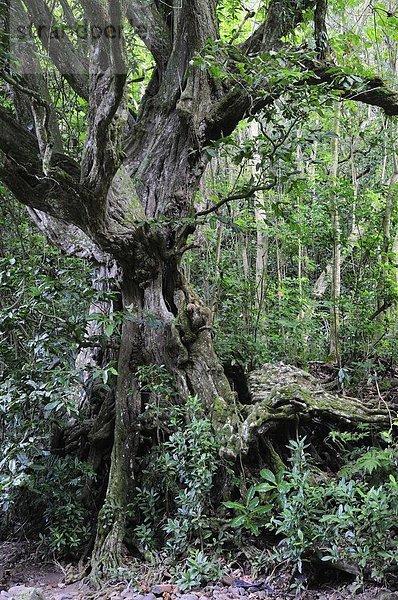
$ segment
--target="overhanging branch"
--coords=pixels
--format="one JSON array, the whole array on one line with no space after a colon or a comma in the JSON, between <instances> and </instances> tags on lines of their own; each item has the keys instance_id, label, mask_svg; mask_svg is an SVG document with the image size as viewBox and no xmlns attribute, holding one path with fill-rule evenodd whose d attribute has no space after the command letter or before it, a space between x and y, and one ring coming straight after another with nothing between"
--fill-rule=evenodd
<instances>
[{"instance_id":1,"label":"overhanging branch","mask_svg":"<svg viewBox=\"0 0 398 600\"><path fill-rule=\"evenodd\" d=\"M0 178L14 194L18 201L33 208L40 210L81 227L86 227L86 216L83 209L84 196L79 184L80 169L76 163L67 156L55 153L52 158L50 175L46 175L43 171L38 142L35 136L30 133L15 121L13 117L0 107L0 126L2 133L0 137Z\"/></svg>"},{"instance_id":2,"label":"overhanging branch","mask_svg":"<svg viewBox=\"0 0 398 600\"><path fill-rule=\"evenodd\" d=\"M348 74L343 68L330 64L323 64L320 62L311 64L311 69L315 76L313 79L308 80L308 83L321 84L326 84L334 91L341 92L341 98L365 103L366 104L382 108L386 114L391 116L398 115L398 91L387 87L382 79L378 78L365 78L352 74Z\"/></svg>"}]
</instances>

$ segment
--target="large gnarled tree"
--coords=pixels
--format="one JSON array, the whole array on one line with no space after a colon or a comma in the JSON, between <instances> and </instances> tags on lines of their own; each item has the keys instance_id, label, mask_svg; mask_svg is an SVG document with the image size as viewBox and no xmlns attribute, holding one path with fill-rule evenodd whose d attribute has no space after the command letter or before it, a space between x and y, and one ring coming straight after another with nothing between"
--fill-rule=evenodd
<instances>
[{"instance_id":1,"label":"large gnarled tree","mask_svg":"<svg viewBox=\"0 0 398 600\"><path fill-rule=\"evenodd\" d=\"M235 63L237 54L247 60L280 48L283 41L313 8L318 59L300 61L301 68L311 71L311 81L341 88L342 95L382 107L390 115L398 114L398 95L376 80L356 80L350 90L329 61L326 45L325 18L326 4L321 0L270 0L266 17L245 41L213 58L220 63L223 77L216 77L193 60L210 42L220 39L216 0L79 0L89 34L87 45L79 42L67 31L56 35L57 13L51 13L52 2L41 0L12 0L5 4L3 20L29 28L32 22L37 34L26 43L12 37L19 29L10 28L10 37L3 36L2 77L16 110L0 107L0 178L17 199L39 214L44 213L78 229L118 262L121 269L123 306L134 313L156 315L158 327L152 327L143 319L127 319L123 326L118 365L115 436L107 495L99 517L96 543L92 560L93 573L100 575L117 560L124 531L124 508L134 466L134 458L139 440L139 423L142 401L136 377L137 368L148 363L167 366L182 397L196 394L210 410L217 397L228 403L232 391L213 349L211 313L186 284L180 270L180 262L197 217L193 201L210 154L204 150L213 141L230 134L244 117L270 105L283 90L270 89L266 72L258 79L258 94L241 83ZM41 45L62 78L89 105L84 146L79 162L63 152L62 139L40 60L35 54ZM153 72L135 116L130 111L128 75L131 61L121 27L128 21L153 58ZM73 32L74 13L66 0L58 3L64 19ZM13 52L17 67L9 62Z\"/></svg>"}]
</instances>

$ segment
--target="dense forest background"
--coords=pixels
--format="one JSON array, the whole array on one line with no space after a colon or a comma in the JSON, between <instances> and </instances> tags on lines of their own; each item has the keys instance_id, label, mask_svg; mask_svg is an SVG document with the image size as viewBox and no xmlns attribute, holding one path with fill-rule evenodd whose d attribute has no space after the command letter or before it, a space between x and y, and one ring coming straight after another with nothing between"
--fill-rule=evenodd
<instances>
[{"instance_id":1,"label":"dense forest background","mask_svg":"<svg viewBox=\"0 0 398 600\"><path fill-rule=\"evenodd\" d=\"M243 565L254 575L288 573L289 585L300 590L320 578L326 568L344 573L358 591L366 580L396 588L398 547L397 408L398 193L397 88L398 6L392 2L290 1L185 3L53 2L0 2L3 27L1 42L0 241L0 534L3 539L31 539L43 555L78 564L76 576L88 575L95 585L103 578L142 577L143 563L161 578L165 572L185 591L219 579L234 565ZM114 23L116 18L131 24L124 36L80 39L73 35L77 23ZM15 43L12 18L32 32L28 46ZM82 70L66 62L82 60Z\"/></svg>"}]
</instances>

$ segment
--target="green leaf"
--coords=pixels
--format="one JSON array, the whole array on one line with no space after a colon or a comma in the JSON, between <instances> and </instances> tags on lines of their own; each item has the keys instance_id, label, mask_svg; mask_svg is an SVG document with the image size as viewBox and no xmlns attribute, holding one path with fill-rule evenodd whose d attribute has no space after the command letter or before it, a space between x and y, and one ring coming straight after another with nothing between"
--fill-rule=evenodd
<instances>
[{"instance_id":1,"label":"green leaf","mask_svg":"<svg viewBox=\"0 0 398 600\"><path fill-rule=\"evenodd\" d=\"M265 514L270 512L273 509L273 505L269 504L265 505L263 505L259 506L255 509L254 514L259 515Z\"/></svg>"},{"instance_id":2,"label":"green leaf","mask_svg":"<svg viewBox=\"0 0 398 600\"><path fill-rule=\"evenodd\" d=\"M246 517L243 515L241 515L236 517L230 522L231 527L236 528L242 526L246 521Z\"/></svg>"},{"instance_id":3,"label":"green leaf","mask_svg":"<svg viewBox=\"0 0 398 600\"><path fill-rule=\"evenodd\" d=\"M259 502L259 498L258 497L254 497L249 503L248 506L248 510L251 511L252 511L258 506Z\"/></svg>"},{"instance_id":4,"label":"green leaf","mask_svg":"<svg viewBox=\"0 0 398 600\"><path fill-rule=\"evenodd\" d=\"M255 486L251 486L248 491L247 493L247 497L246 499L248 504L249 504L251 500L252 500L254 496L256 491Z\"/></svg>"},{"instance_id":5,"label":"green leaf","mask_svg":"<svg viewBox=\"0 0 398 600\"><path fill-rule=\"evenodd\" d=\"M240 510L246 510L246 507L243 505L237 502L227 501L229 502L223 502L223 505L228 508Z\"/></svg>"},{"instance_id":6,"label":"green leaf","mask_svg":"<svg viewBox=\"0 0 398 600\"><path fill-rule=\"evenodd\" d=\"M269 481L273 483L276 483L276 479L274 474L271 470L267 469L262 469L260 472L260 476L267 481Z\"/></svg>"},{"instance_id":7,"label":"green leaf","mask_svg":"<svg viewBox=\"0 0 398 600\"><path fill-rule=\"evenodd\" d=\"M262 483L255 486L256 491L260 493L265 493L271 490L275 490L276 488L276 486L275 485L271 485L267 483Z\"/></svg>"}]
</instances>

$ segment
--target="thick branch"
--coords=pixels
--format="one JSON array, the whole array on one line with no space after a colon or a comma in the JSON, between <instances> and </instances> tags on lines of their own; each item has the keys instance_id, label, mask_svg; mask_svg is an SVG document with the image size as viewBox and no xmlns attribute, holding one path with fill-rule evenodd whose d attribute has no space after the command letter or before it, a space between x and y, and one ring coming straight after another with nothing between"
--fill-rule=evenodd
<instances>
[{"instance_id":1,"label":"thick branch","mask_svg":"<svg viewBox=\"0 0 398 600\"><path fill-rule=\"evenodd\" d=\"M363 78L354 74L347 74L343 68L329 64L327 65L317 62L310 63L303 55L303 63L315 75L304 79L305 85L323 85L331 92L340 92L340 99L355 101L382 108L387 115L392 116L398 115L398 92L387 87L381 78ZM244 116L257 114L283 94L283 90L270 89L264 81L264 87L257 90L257 94L251 95L244 90L243 86L237 86L231 89L216 106L207 121L207 134L209 140L217 139L222 135L229 135Z\"/></svg>"},{"instance_id":2,"label":"thick branch","mask_svg":"<svg viewBox=\"0 0 398 600\"><path fill-rule=\"evenodd\" d=\"M242 44L241 49L244 53L252 55L271 50L280 46L282 38L290 32L301 22L304 12L315 5L314 0L272 0L268 9L267 18L247 40Z\"/></svg>"},{"instance_id":3,"label":"thick branch","mask_svg":"<svg viewBox=\"0 0 398 600\"><path fill-rule=\"evenodd\" d=\"M171 40L170 31L166 23L154 3L149 4L140 0L130 0L127 6L126 15L131 22L136 32L151 53L159 68L163 70L170 54L172 45Z\"/></svg>"},{"instance_id":4,"label":"thick branch","mask_svg":"<svg viewBox=\"0 0 398 600\"><path fill-rule=\"evenodd\" d=\"M330 64L314 63L311 67L315 75L314 79L309 80L309 83L329 84L331 90L340 91L342 99L356 101L382 108L386 114L391 116L398 115L398 92L387 87L381 78L365 78L352 74L348 74L340 67Z\"/></svg>"},{"instance_id":5,"label":"thick branch","mask_svg":"<svg viewBox=\"0 0 398 600\"><path fill-rule=\"evenodd\" d=\"M142 208L135 196L134 185L122 167L113 179L105 203L106 208L101 215L96 209L95 200L89 190L80 184L80 168L71 158L57 152L53 153L48 175L43 173L38 143L36 137L19 125L14 118L0 107L0 126L2 133L0 137L0 179L11 191L18 201L32 209L46 213L59 220L79 228L94 241L103 250L112 254L121 261L130 255L138 236L145 236L134 223L141 222L145 216Z\"/></svg>"},{"instance_id":6,"label":"thick branch","mask_svg":"<svg viewBox=\"0 0 398 600\"><path fill-rule=\"evenodd\" d=\"M121 147L127 116L127 108L125 104L125 88L127 69L124 57L124 41L122 31L116 25L122 23L123 15L119 0L100 2L96 0L82 0L91 27L99 27L105 34L91 37L89 99L88 123L82 161L82 184L89 189L100 213L111 182L121 162Z\"/></svg>"},{"instance_id":7,"label":"thick branch","mask_svg":"<svg viewBox=\"0 0 398 600\"><path fill-rule=\"evenodd\" d=\"M36 138L19 124L5 111L0 106L0 125L2 133L0 137L0 178L14 194L19 201L33 208L47 212L52 215L80 226L85 222L85 215L82 206L83 202L79 182L80 169L74 161L64 155L58 154L53 155L51 166L51 175L47 176L43 173L38 142Z\"/></svg>"},{"instance_id":8,"label":"thick branch","mask_svg":"<svg viewBox=\"0 0 398 600\"><path fill-rule=\"evenodd\" d=\"M314 17L315 41L318 58L321 60L325 60L327 56L328 46L328 38L326 24L327 4L327 0L317 0L315 12Z\"/></svg>"},{"instance_id":9,"label":"thick branch","mask_svg":"<svg viewBox=\"0 0 398 600\"><path fill-rule=\"evenodd\" d=\"M219 34L215 0L179 0L174 2L174 6L170 16L172 20L172 48L165 72L162 77L160 92L164 103L167 102L171 109L179 98L179 110L192 114L200 113L203 107L208 79L207 73L196 70L190 71L190 62L196 52L200 52L209 39L218 40Z\"/></svg>"},{"instance_id":10,"label":"thick branch","mask_svg":"<svg viewBox=\"0 0 398 600\"><path fill-rule=\"evenodd\" d=\"M66 223L43 212L28 207L29 216L41 232L46 236L48 240L59 248L67 255L85 259L97 263L106 263L111 260L93 241L84 234L82 230L72 225Z\"/></svg>"},{"instance_id":11,"label":"thick branch","mask_svg":"<svg viewBox=\"0 0 398 600\"><path fill-rule=\"evenodd\" d=\"M65 78L77 94L86 100L88 97L88 63L86 58L80 55L64 32L59 37L50 33L57 29L61 30L60 26L54 21L54 17L51 12L48 6L44 0L24 0L24 3L35 26L43 47L49 55L59 71ZM26 52L30 51L27 43Z\"/></svg>"}]
</instances>

